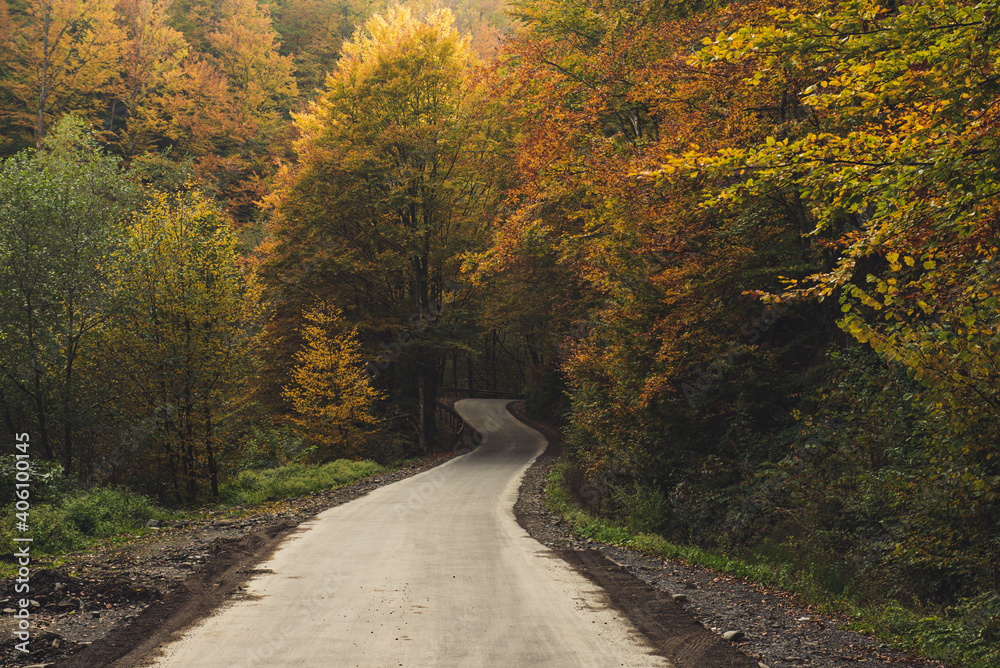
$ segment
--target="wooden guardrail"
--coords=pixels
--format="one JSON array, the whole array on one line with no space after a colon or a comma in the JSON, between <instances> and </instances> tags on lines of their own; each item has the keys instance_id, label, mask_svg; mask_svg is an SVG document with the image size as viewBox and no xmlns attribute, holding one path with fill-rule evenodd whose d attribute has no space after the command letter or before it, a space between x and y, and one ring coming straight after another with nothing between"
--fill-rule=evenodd
<instances>
[{"instance_id":1,"label":"wooden guardrail","mask_svg":"<svg viewBox=\"0 0 1000 668\"><path fill-rule=\"evenodd\" d=\"M452 436L451 450L456 454L463 454L469 452L482 443L482 435L470 425L453 409L439 401L436 405L436 415L441 423Z\"/></svg>"},{"instance_id":2,"label":"wooden guardrail","mask_svg":"<svg viewBox=\"0 0 1000 668\"><path fill-rule=\"evenodd\" d=\"M457 388L439 388L437 392L439 396L448 397L476 398L523 399L526 397L522 394L479 389Z\"/></svg>"}]
</instances>

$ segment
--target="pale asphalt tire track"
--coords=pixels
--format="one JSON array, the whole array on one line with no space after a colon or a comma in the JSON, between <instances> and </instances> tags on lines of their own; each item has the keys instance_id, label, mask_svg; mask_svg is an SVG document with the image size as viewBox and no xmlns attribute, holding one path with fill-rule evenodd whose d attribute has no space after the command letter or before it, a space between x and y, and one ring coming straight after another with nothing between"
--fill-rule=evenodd
<instances>
[{"instance_id":1,"label":"pale asphalt tire track","mask_svg":"<svg viewBox=\"0 0 1000 668\"><path fill-rule=\"evenodd\" d=\"M246 593L166 647L156 666L175 668L328 667L511 667L593 668L671 666L621 614L608 606L606 595L518 526L512 511L523 472L545 447L544 437L506 413L504 399L459 401L455 409L485 437L476 450L426 472L375 490L363 497L320 514L287 539L247 585Z\"/></svg>"}]
</instances>

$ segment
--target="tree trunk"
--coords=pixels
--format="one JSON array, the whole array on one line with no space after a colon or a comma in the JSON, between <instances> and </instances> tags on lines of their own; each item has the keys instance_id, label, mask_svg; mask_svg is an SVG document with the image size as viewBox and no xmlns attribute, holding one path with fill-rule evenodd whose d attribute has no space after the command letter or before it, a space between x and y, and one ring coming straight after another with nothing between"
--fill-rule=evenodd
<instances>
[{"instance_id":1,"label":"tree trunk","mask_svg":"<svg viewBox=\"0 0 1000 668\"><path fill-rule=\"evenodd\" d=\"M438 375L437 366L430 357L425 357L420 364L418 384L420 433L419 442L425 452L434 447L436 443L437 432L435 423L438 384Z\"/></svg>"},{"instance_id":2,"label":"tree trunk","mask_svg":"<svg viewBox=\"0 0 1000 668\"><path fill-rule=\"evenodd\" d=\"M213 439L213 425L211 411L206 403L205 409L206 431L206 452L210 476L211 491L213 498L219 498L218 470L216 461L214 456Z\"/></svg>"},{"instance_id":3,"label":"tree trunk","mask_svg":"<svg viewBox=\"0 0 1000 668\"><path fill-rule=\"evenodd\" d=\"M421 365L420 374L418 378L418 446L424 454L429 453L429 441L427 437L426 421L425 404L426 406L425 387L422 376L423 370Z\"/></svg>"},{"instance_id":4,"label":"tree trunk","mask_svg":"<svg viewBox=\"0 0 1000 668\"><path fill-rule=\"evenodd\" d=\"M68 303L69 313L69 321L66 345L64 383L62 395L63 431L63 465L66 473L71 473L73 469L74 458L73 447L73 433L76 419L74 407L73 385L74 379L73 372L74 368L76 345L73 334L75 312L72 299Z\"/></svg>"},{"instance_id":5,"label":"tree trunk","mask_svg":"<svg viewBox=\"0 0 1000 668\"><path fill-rule=\"evenodd\" d=\"M36 147L40 148L46 133L45 114L45 109L49 92L50 60L51 56L49 39L51 30L52 16L51 18L52 8L47 2L44 6L44 15L42 21L43 45L43 59L38 73L40 78L36 109L36 115L34 132L35 136Z\"/></svg>"}]
</instances>

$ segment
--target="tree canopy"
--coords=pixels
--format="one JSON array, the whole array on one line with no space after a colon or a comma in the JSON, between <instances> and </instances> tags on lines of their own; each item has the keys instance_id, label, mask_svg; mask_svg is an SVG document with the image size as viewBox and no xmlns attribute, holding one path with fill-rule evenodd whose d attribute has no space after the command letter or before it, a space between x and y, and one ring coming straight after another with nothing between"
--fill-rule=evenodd
<instances>
[{"instance_id":1,"label":"tree canopy","mask_svg":"<svg viewBox=\"0 0 1000 668\"><path fill-rule=\"evenodd\" d=\"M481 214L492 196L489 175L474 168L491 152L490 117L473 115L482 110L469 41L453 28L451 12L440 10L421 20L405 7L395 7L366 21L342 47L343 56L317 100L296 119L298 162L283 172L279 189L269 198L274 210L266 263L273 287L283 291L281 308L297 308L308 290L343 308L348 319L363 326L359 332L369 351L411 327L412 320L443 309L446 282L457 278L463 254L483 241ZM412 337L415 344L393 374L381 378L392 395L405 386L415 388L422 447L434 442L434 407L444 356L462 345L440 322Z\"/></svg>"}]
</instances>

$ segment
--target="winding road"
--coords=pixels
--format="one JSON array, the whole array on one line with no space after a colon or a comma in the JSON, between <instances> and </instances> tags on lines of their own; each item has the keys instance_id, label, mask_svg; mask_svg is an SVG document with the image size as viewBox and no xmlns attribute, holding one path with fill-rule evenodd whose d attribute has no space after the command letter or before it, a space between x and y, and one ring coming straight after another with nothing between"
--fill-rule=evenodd
<instances>
[{"instance_id":1,"label":"winding road","mask_svg":"<svg viewBox=\"0 0 1000 668\"><path fill-rule=\"evenodd\" d=\"M321 513L286 540L249 583L243 595L165 647L154 665L173 668L336 667L428 666L511 668L531 666L559 667L670 666L624 616L609 606L605 593L532 538L516 523L512 509L524 471L545 447L545 438L507 413L504 400L469 399L458 402L455 409L485 437L478 449L421 474L375 490L364 497Z\"/></svg>"}]
</instances>

